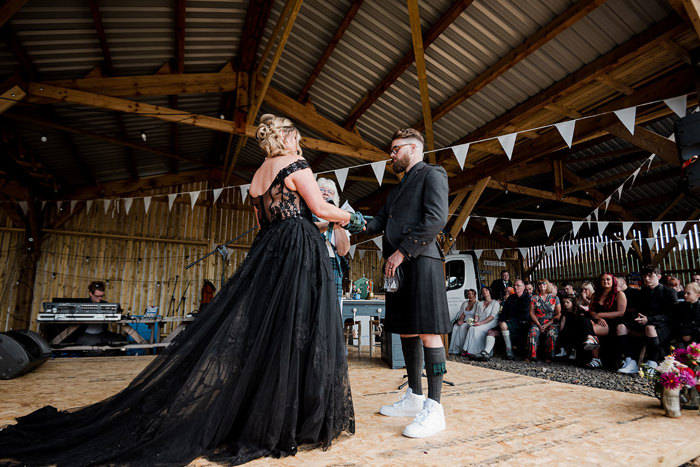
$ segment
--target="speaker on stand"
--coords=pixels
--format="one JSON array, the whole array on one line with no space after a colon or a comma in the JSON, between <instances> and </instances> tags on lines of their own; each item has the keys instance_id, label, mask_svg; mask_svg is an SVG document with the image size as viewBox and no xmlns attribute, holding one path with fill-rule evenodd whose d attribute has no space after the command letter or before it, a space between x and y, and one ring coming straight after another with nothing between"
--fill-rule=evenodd
<instances>
[{"instance_id":1,"label":"speaker on stand","mask_svg":"<svg viewBox=\"0 0 700 467\"><path fill-rule=\"evenodd\" d=\"M28 330L17 330L0 333L0 379L11 379L29 372L41 365L51 356L51 349L47 342L37 334Z\"/></svg>"}]
</instances>

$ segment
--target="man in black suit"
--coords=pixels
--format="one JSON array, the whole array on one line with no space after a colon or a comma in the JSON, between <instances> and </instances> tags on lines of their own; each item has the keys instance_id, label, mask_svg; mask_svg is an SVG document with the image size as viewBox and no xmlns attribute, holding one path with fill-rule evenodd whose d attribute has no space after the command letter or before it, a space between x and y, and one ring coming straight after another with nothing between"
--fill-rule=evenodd
<instances>
[{"instance_id":1,"label":"man in black suit","mask_svg":"<svg viewBox=\"0 0 700 467\"><path fill-rule=\"evenodd\" d=\"M391 156L395 173L405 172L400 184L393 189L377 215L367 223L366 234L383 232L384 273L386 277L401 276L401 284L398 291L386 293L386 317L384 323L384 331L400 334L408 378L408 391L397 403L380 407L380 413L387 416L417 416L404 430L403 435L410 437L427 437L445 429L444 413L440 400L442 376L445 372L445 352L440 335L451 331L443 269L444 258L435 237L444 227L448 218L448 187L447 174L442 167L423 163L423 136L413 128L395 131L392 140ZM421 378L423 353L428 381L428 400L423 396Z\"/></svg>"},{"instance_id":2,"label":"man in black suit","mask_svg":"<svg viewBox=\"0 0 700 467\"><path fill-rule=\"evenodd\" d=\"M501 278L497 279L492 282L490 287L493 293L492 298L497 300L502 301L506 294L507 288L513 287L513 283L509 279L509 272L506 270L501 270Z\"/></svg>"}]
</instances>

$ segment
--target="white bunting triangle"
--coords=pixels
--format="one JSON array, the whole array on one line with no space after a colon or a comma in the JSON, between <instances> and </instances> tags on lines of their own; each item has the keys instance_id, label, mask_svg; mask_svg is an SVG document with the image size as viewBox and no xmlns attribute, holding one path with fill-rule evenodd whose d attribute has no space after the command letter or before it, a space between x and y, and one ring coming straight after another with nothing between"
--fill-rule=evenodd
<instances>
[{"instance_id":1,"label":"white bunting triangle","mask_svg":"<svg viewBox=\"0 0 700 467\"><path fill-rule=\"evenodd\" d=\"M146 214L148 213L150 206L152 197L150 196L148 196L143 198L144 204L144 209Z\"/></svg>"},{"instance_id":2,"label":"white bunting triangle","mask_svg":"<svg viewBox=\"0 0 700 467\"><path fill-rule=\"evenodd\" d=\"M684 249L684 243L687 236L687 233L685 233L681 234L675 235L675 239L677 240L679 250Z\"/></svg>"},{"instance_id":3,"label":"white bunting triangle","mask_svg":"<svg viewBox=\"0 0 700 467\"><path fill-rule=\"evenodd\" d=\"M580 229L583 224L583 221L572 221L573 232L573 236L576 237Z\"/></svg>"},{"instance_id":4,"label":"white bunting triangle","mask_svg":"<svg viewBox=\"0 0 700 467\"><path fill-rule=\"evenodd\" d=\"M463 170L466 158L470 143L465 144L453 147L452 148L453 151L461 169Z\"/></svg>"},{"instance_id":5,"label":"white bunting triangle","mask_svg":"<svg viewBox=\"0 0 700 467\"><path fill-rule=\"evenodd\" d=\"M373 170L379 184L381 186L385 169L386 167L386 161L379 161L371 164L371 166Z\"/></svg>"},{"instance_id":6,"label":"white bunting triangle","mask_svg":"<svg viewBox=\"0 0 700 467\"><path fill-rule=\"evenodd\" d=\"M383 255L383 254L382 250L376 250L376 252L378 259L382 259Z\"/></svg>"},{"instance_id":7,"label":"white bunting triangle","mask_svg":"<svg viewBox=\"0 0 700 467\"><path fill-rule=\"evenodd\" d=\"M524 247L517 248L520 252L523 259L526 259L528 255L529 249L530 248Z\"/></svg>"},{"instance_id":8,"label":"white bunting triangle","mask_svg":"<svg viewBox=\"0 0 700 467\"><path fill-rule=\"evenodd\" d=\"M511 160L512 156L513 149L516 141L517 133L511 133L503 136L499 136L498 139L506 154L509 160Z\"/></svg>"},{"instance_id":9,"label":"white bunting triangle","mask_svg":"<svg viewBox=\"0 0 700 467\"><path fill-rule=\"evenodd\" d=\"M193 210L199 196L200 192L201 191L191 191L193 192L189 192L189 193L191 200L191 210Z\"/></svg>"},{"instance_id":10,"label":"white bunting triangle","mask_svg":"<svg viewBox=\"0 0 700 467\"><path fill-rule=\"evenodd\" d=\"M485 217L489 231L490 235L493 231L493 229L498 218L492 217Z\"/></svg>"},{"instance_id":11,"label":"white bunting triangle","mask_svg":"<svg viewBox=\"0 0 700 467\"><path fill-rule=\"evenodd\" d=\"M504 249L494 249L494 251L498 259L500 260L502 256Z\"/></svg>"},{"instance_id":12,"label":"white bunting triangle","mask_svg":"<svg viewBox=\"0 0 700 467\"><path fill-rule=\"evenodd\" d=\"M70 212L72 213L74 209L78 202L77 200L71 200L70 203ZM127 213L128 215L128 210Z\"/></svg>"},{"instance_id":13,"label":"white bunting triangle","mask_svg":"<svg viewBox=\"0 0 700 467\"><path fill-rule=\"evenodd\" d=\"M549 236L554 223L554 221L550 220L544 220L543 222L545 230L546 230L547 236Z\"/></svg>"},{"instance_id":14,"label":"white bunting triangle","mask_svg":"<svg viewBox=\"0 0 700 467\"><path fill-rule=\"evenodd\" d=\"M688 221L676 221L675 224L675 229L677 234L683 233L682 232L683 230L687 222Z\"/></svg>"},{"instance_id":15,"label":"white bunting triangle","mask_svg":"<svg viewBox=\"0 0 700 467\"><path fill-rule=\"evenodd\" d=\"M544 248L546 256L547 255L551 255L553 252L555 247L553 246L545 246Z\"/></svg>"},{"instance_id":16,"label":"white bunting triangle","mask_svg":"<svg viewBox=\"0 0 700 467\"><path fill-rule=\"evenodd\" d=\"M351 206L347 200L346 200L342 206L341 209L348 212L352 213L356 212L355 211Z\"/></svg>"},{"instance_id":17,"label":"white bunting triangle","mask_svg":"<svg viewBox=\"0 0 700 467\"><path fill-rule=\"evenodd\" d=\"M216 204L216 203L220 196L223 190L223 188L215 188L217 189L213 189L213 203L211 204Z\"/></svg>"},{"instance_id":18,"label":"white bunting triangle","mask_svg":"<svg viewBox=\"0 0 700 467\"><path fill-rule=\"evenodd\" d=\"M250 184L240 185L242 200L242 202L245 202L250 186Z\"/></svg>"},{"instance_id":19,"label":"white bunting triangle","mask_svg":"<svg viewBox=\"0 0 700 467\"><path fill-rule=\"evenodd\" d=\"M596 242L595 246L599 254L602 254L605 244L605 242Z\"/></svg>"},{"instance_id":20,"label":"white bunting triangle","mask_svg":"<svg viewBox=\"0 0 700 467\"><path fill-rule=\"evenodd\" d=\"M43 211L47 202L48 201L43 200L42 202L41 200L41 211ZM88 201L88 202L92 202L90 201L92 200Z\"/></svg>"},{"instance_id":21,"label":"white bunting triangle","mask_svg":"<svg viewBox=\"0 0 700 467\"><path fill-rule=\"evenodd\" d=\"M652 162L653 160L656 156L656 154L651 154L648 158L642 165L646 163L648 164L647 167L646 172L648 172L651 167Z\"/></svg>"},{"instance_id":22,"label":"white bunting triangle","mask_svg":"<svg viewBox=\"0 0 700 467\"><path fill-rule=\"evenodd\" d=\"M359 249L361 250L358 250L360 258L361 259L365 258L364 257L365 251L367 250L363 249Z\"/></svg>"},{"instance_id":23,"label":"white bunting triangle","mask_svg":"<svg viewBox=\"0 0 700 467\"><path fill-rule=\"evenodd\" d=\"M338 182L340 192L344 190L344 186L346 181L349 169L347 168L341 168L343 169L338 169L334 170L334 173Z\"/></svg>"},{"instance_id":24,"label":"white bunting triangle","mask_svg":"<svg viewBox=\"0 0 700 467\"><path fill-rule=\"evenodd\" d=\"M597 224L598 229L598 233L601 237L609 223L608 221L599 221Z\"/></svg>"},{"instance_id":25,"label":"white bunting triangle","mask_svg":"<svg viewBox=\"0 0 700 467\"><path fill-rule=\"evenodd\" d=\"M573 244L569 246L570 252L571 252L573 256L576 256L578 254L580 246L580 244Z\"/></svg>"},{"instance_id":26,"label":"white bunting triangle","mask_svg":"<svg viewBox=\"0 0 700 467\"><path fill-rule=\"evenodd\" d=\"M522 221L522 219L511 219L511 220L513 235L515 235Z\"/></svg>"},{"instance_id":27,"label":"white bunting triangle","mask_svg":"<svg viewBox=\"0 0 700 467\"><path fill-rule=\"evenodd\" d=\"M25 201L18 201L18 203L24 215L27 215L28 209L28 203Z\"/></svg>"},{"instance_id":28,"label":"white bunting triangle","mask_svg":"<svg viewBox=\"0 0 700 467\"><path fill-rule=\"evenodd\" d=\"M636 115L636 107L631 107L623 109L613 111L628 130L632 134L634 134L635 121Z\"/></svg>"},{"instance_id":29,"label":"white bunting triangle","mask_svg":"<svg viewBox=\"0 0 700 467\"><path fill-rule=\"evenodd\" d=\"M684 95L664 100L664 103L675 113L681 118L685 117L687 110L687 95Z\"/></svg>"},{"instance_id":30,"label":"white bunting triangle","mask_svg":"<svg viewBox=\"0 0 700 467\"><path fill-rule=\"evenodd\" d=\"M462 226L462 232L464 232L470 219L470 216L468 216L465 221L463 225Z\"/></svg>"},{"instance_id":31,"label":"white bunting triangle","mask_svg":"<svg viewBox=\"0 0 700 467\"><path fill-rule=\"evenodd\" d=\"M355 252L357 245L351 245L349 249L349 253L351 257L352 258L354 259Z\"/></svg>"},{"instance_id":32,"label":"white bunting triangle","mask_svg":"<svg viewBox=\"0 0 700 467\"><path fill-rule=\"evenodd\" d=\"M591 229L591 215L589 214L585 219L586 223L587 222L589 230Z\"/></svg>"},{"instance_id":33,"label":"white bunting triangle","mask_svg":"<svg viewBox=\"0 0 700 467\"><path fill-rule=\"evenodd\" d=\"M90 200L86 201L86 212L89 213L93 203L93 200ZM43 203L42 205L42 211L43 209Z\"/></svg>"},{"instance_id":34,"label":"white bunting triangle","mask_svg":"<svg viewBox=\"0 0 700 467\"><path fill-rule=\"evenodd\" d=\"M646 242L650 250L652 249L655 243L655 238L645 238Z\"/></svg>"},{"instance_id":35,"label":"white bunting triangle","mask_svg":"<svg viewBox=\"0 0 700 467\"><path fill-rule=\"evenodd\" d=\"M616 191L617 191L618 199L619 202L621 200L622 192L624 185L624 183L618 187Z\"/></svg>"},{"instance_id":36,"label":"white bunting triangle","mask_svg":"<svg viewBox=\"0 0 700 467\"><path fill-rule=\"evenodd\" d=\"M575 120L570 120L564 122L556 123L555 126L570 149L572 147L573 135L574 134Z\"/></svg>"},{"instance_id":37,"label":"white bunting triangle","mask_svg":"<svg viewBox=\"0 0 700 467\"><path fill-rule=\"evenodd\" d=\"M169 194L168 197L168 205L169 213L172 209L172 207L177 196L177 194Z\"/></svg>"},{"instance_id":38,"label":"white bunting triangle","mask_svg":"<svg viewBox=\"0 0 700 467\"><path fill-rule=\"evenodd\" d=\"M633 222L629 222L625 221L626 222L622 222L623 233L621 237L626 238L629 231L633 224Z\"/></svg>"},{"instance_id":39,"label":"white bunting triangle","mask_svg":"<svg viewBox=\"0 0 700 467\"><path fill-rule=\"evenodd\" d=\"M632 180L631 185L634 184L635 181L641 169L641 166L635 170L632 175Z\"/></svg>"},{"instance_id":40,"label":"white bunting triangle","mask_svg":"<svg viewBox=\"0 0 700 467\"><path fill-rule=\"evenodd\" d=\"M128 216L133 202L133 198L126 198L124 199L125 211Z\"/></svg>"},{"instance_id":41,"label":"white bunting triangle","mask_svg":"<svg viewBox=\"0 0 700 467\"><path fill-rule=\"evenodd\" d=\"M382 238L381 236L377 236L372 239L375 244L378 248L379 250L383 250L382 242Z\"/></svg>"},{"instance_id":42,"label":"white bunting triangle","mask_svg":"<svg viewBox=\"0 0 700 467\"><path fill-rule=\"evenodd\" d=\"M652 231L653 235L656 236L658 231L663 223L664 222L653 222L651 223Z\"/></svg>"},{"instance_id":43,"label":"white bunting triangle","mask_svg":"<svg viewBox=\"0 0 700 467\"><path fill-rule=\"evenodd\" d=\"M604 211L606 214L612 196L609 196L605 201L605 207Z\"/></svg>"},{"instance_id":44,"label":"white bunting triangle","mask_svg":"<svg viewBox=\"0 0 700 467\"><path fill-rule=\"evenodd\" d=\"M599 208L596 208L592 213L596 220L597 222L599 219ZM590 223L589 226L590 228Z\"/></svg>"},{"instance_id":45,"label":"white bunting triangle","mask_svg":"<svg viewBox=\"0 0 700 467\"><path fill-rule=\"evenodd\" d=\"M478 261L483 252L483 250L479 249L478 250L474 250L475 255Z\"/></svg>"},{"instance_id":46,"label":"white bunting triangle","mask_svg":"<svg viewBox=\"0 0 700 467\"><path fill-rule=\"evenodd\" d=\"M104 204L104 212L106 215L111 205L112 201L111 199L105 199L103 200Z\"/></svg>"},{"instance_id":47,"label":"white bunting triangle","mask_svg":"<svg viewBox=\"0 0 700 467\"><path fill-rule=\"evenodd\" d=\"M621 243L624 249L624 253L627 253L631 247L633 240L629 239L630 240L621 240Z\"/></svg>"},{"instance_id":48,"label":"white bunting triangle","mask_svg":"<svg viewBox=\"0 0 700 467\"><path fill-rule=\"evenodd\" d=\"M313 176L314 174L314 178L317 182L318 178L318 173L314 173Z\"/></svg>"}]
</instances>

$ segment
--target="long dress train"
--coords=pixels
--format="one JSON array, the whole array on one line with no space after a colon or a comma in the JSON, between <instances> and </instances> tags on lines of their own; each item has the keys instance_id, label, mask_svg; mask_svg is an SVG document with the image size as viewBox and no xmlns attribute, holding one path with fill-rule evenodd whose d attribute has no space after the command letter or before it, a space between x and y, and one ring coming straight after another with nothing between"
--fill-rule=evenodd
<instances>
[{"instance_id":1,"label":"long dress train","mask_svg":"<svg viewBox=\"0 0 700 467\"><path fill-rule=\"evenodd\" d=\"M342 336L342 325L327 252L302 197L285 187L284 180L293 171L309 167L302 159L281 170L265 194L255 199L261 228L246 259L205 310L191 325L122 391L106 400L78 409L58 411L50 405L18 419L18 423L0 431L0 462L29 464L88 465L97 464L182 465L203 454L224 463L239 464L261 456L293 455L300 443L312 443L327 447L342 431L354 432L354 416Z\"/></svg>"}]
</instances>

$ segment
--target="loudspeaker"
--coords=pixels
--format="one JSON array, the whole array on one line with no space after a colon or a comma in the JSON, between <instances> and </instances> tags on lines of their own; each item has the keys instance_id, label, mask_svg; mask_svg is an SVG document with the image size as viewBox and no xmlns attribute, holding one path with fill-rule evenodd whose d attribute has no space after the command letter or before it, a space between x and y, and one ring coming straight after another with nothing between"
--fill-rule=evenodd
<instances>
[{"instance_id":1,"label":"loudspeaker","mask_svg":"<svg viewBox=\"0 0 700 467\"><path fill-rule=\"evenodd\" d=\"M683 183L688 190L692 192L700 190L700 112L688 115L676 121L674 130L680 162L682 168L681 173Z\"/></svg>"},{"instance_id":2,"label":"loudspeaker","mask_svg":"<svg viewBox=\"0 0 700 467\"><path fill-rule=\"evenodd\" d=\"M51 355L51 349L47 342L34 332L27 330L19 330L0 333L0 379L11 379L31 371L45 362Z\"/></svg>"}]
</instances>

